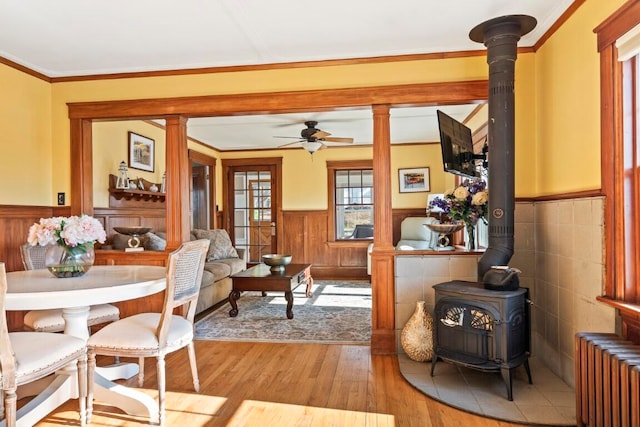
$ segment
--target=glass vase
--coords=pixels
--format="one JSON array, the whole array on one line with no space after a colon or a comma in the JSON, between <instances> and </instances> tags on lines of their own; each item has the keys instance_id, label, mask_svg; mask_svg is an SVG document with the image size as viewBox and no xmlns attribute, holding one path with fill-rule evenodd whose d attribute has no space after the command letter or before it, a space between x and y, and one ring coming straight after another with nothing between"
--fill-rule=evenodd
<instances>
[{"instance_id":1,"label":"glass vase","mask_svg":"<svg viewBox=\"0 0 640 427\"><path fill-rule=\"evenodd\" d=\"M475 230L475 225L466 225L467 237L465 244L465 249L470 251L476 249Z\"/></svg>"},{"instance_id":2,"label":"glass vase","mask_svg":"<svg viewBox=\"0 0 640 427\"><path fill-rule=\"evenodd\" d=\"M95 255L93 244L84 244L72 248L59 245L48 245L45 254L45 266L55 277L62 278L80 277L88 271L94 263Z\"/></svg>"}]
</instances>

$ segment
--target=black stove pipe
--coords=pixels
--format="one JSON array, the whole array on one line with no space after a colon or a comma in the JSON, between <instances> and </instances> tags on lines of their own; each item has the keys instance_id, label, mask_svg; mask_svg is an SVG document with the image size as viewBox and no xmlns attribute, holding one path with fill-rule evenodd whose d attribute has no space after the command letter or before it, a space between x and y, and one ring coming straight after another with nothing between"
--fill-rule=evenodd
<instances>
[{"instance_id":1,"label":"black stove pipe","mask_svg":"<svg viewBox=\"0 0 640 427\"><path fill-rule=\"evenodd\" d=\"M537 23L535 18L525 15L510 15L492 19L479 24L470 31L469 36L472 40L484 44L487 48L487 61L489 65L488 126L489 149L488 153L489 211L488 247L478 263L478 281L482 281L486 272L496 265L504 266L508 264L514 252L514 218L515 202L514 179L515 157L514 153L515 143L514 123L515 119L514 100L514 80L515 62L517 58L517 43L521 36L533 30Z\"/></svg>"}]
</instances>

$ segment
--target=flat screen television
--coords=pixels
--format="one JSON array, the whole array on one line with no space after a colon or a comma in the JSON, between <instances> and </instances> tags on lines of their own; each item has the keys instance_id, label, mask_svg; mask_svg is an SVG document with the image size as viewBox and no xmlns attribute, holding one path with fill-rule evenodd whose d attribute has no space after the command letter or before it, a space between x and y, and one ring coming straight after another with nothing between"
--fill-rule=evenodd
<instances>
[{"instance_id":1,"label":"flat screen television","mask_svg":"<svg viewBox=\"0 0 640 427\"><path fill-rule=\"evenodd\" d=\"M443 112L439 110L437 112L444 171L471 178L480 176L475 160L471 130L466 126Z\"/></svg>"}]
</instances>

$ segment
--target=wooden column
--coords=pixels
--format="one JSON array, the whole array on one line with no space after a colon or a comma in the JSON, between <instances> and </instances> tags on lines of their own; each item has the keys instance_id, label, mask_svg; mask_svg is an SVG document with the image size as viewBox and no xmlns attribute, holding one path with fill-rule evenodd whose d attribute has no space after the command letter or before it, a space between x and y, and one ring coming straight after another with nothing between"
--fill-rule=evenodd
<instances>
[{"instance_id":1,"label":"wooden column","mask_svg":"<svg viewBox=\"0 0 640 427\"><path fill-rule=\"evenodd\" d=\"M188 241L190 234L190 181L191 177L187 143L186 118L182 116L166 116L166 218L167 250L172 250L176 248L184 241Z\"/></svg>"},{"instance_id":2,"label":"wooden column","mask_svg":"<svg viewBox=\"0 0 640 427\"><path fill-rule=\"evenodd\" d=\"M374 246L372 254L372 325L371 354L395 354L396 341L395 336L394 262L393 232L391 199L392 199L391 183L390 109L389 105L373 105L373 124L374 128L373 141L374 202Z\"/></svg>"},{"instance_id":3,"label":"wooden column","mask_svg":"<svg viewBox=\"0 0 640 427\"><path fill-rule=\"evenodd\" d=\"M93 215L93 167L92 144L92 121L87 119L70 119L70 170L71 188L70 200L71 214L74 215L86 214Z\"/></svg>"}]
</instances>

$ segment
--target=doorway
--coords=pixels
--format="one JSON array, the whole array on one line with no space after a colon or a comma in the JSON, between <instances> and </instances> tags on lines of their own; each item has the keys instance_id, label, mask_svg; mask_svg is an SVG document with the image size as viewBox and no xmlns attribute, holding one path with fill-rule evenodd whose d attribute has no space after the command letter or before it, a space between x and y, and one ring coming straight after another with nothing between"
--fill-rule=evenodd
<instances>
[{"instance_id":1,"label":"doorway","mask_svg":"<svg viewBox=\"0 0 640 427\"><path fill-rule=\"evenodd\" d=\"M236 248L244 249L247 264L256 264L261 262L262 255L278 252L279 218L281 213L280 202L281 162L279 158L271 159L244 159L223 160L223 166L225 170L225 216L228 222L231 238Z\"/></svg>"},{"instance_id":2,"label":"doorway","mask_svg":"<svg viewBox=\"0 0 640 427\"><path fill-rule=\"evenodd\" d=\"M216 210L214 209L215 203L215 167L216 159L193 150L189 150L189 156L191 167L191 178L190 187L191 197L191 229L210 229L217 228Z\"/></svg>"}]
</instances>

